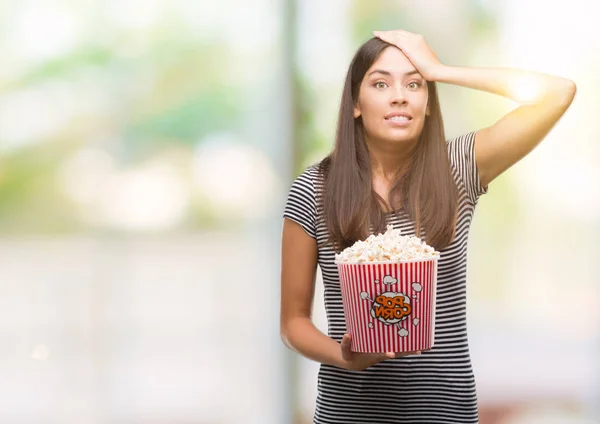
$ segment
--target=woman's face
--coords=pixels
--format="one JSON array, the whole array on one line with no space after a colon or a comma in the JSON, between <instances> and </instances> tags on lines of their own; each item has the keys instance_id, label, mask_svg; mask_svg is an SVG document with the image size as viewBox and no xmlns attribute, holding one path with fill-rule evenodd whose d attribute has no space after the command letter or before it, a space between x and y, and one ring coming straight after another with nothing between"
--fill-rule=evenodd
<instances>
[{"instance_id":1,"label":"woman's face","mask_svg":"<svg viewBox=\"0 0 600 424\"><path fill-rule=\"evenodd\" d=\"M374 142L390 142L417 141L424 125L425 117L428 113L427 106L428 94L427 83L404 54L397 47L387 47L367 71L361 83L358 101L354 109L354 118L361 117L365 129L367 140Z\"/></svg>"}]
</instances>

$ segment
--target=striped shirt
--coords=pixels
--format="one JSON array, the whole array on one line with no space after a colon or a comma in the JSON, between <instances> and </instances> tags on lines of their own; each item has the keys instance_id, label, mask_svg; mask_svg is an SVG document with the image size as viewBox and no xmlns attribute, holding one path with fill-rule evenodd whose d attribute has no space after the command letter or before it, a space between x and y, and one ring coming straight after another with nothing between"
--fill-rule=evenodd
<instances>
[{"instance_id":1,"label":"striped shirt","mask_svg":"<svg viewBox=\"0 0 600 424\"><path fill-rule=\"evenodd\" d=\"M446 142L454 179L460 193L459 212L455 240L442 251L438 266L437 298L435 326L435 341L432 349L421 354L387 360L361 371L350 371L322 363L318 375L318 392L313 423L375 424L400 423L478 423L478 410L475 380L470 357L467 335L466 302L467 241L474 210L480 195L487 192L487 186L482 188L474 157L474 131ZM346 331L338 272L334 260L334 251L326 245L327 233L320 200L323 193L324 181L316 165L312 165L296 178L290 189L283 216L298 223L318 243L318 260L324 286L324 298L329 336L339 342ZM402 235L414 235L414 223L401 211L387 215L388 223L401 230Z\"/></svg>"}]
</instances>

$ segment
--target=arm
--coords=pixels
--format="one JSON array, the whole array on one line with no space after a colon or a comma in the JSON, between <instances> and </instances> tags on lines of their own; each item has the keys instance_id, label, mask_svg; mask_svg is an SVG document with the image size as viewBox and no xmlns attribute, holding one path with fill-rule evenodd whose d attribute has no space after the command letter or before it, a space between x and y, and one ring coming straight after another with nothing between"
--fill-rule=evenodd
<instances>
[{"instance_id":1,"label":"arm","mask_svg":"<svg viewBox=\"0 0 600 424\"><path fill-rule=\"evenodd\" d=\"M317 241L309 236L299 224L286 218L283 225L282 238L280 331L283 342L286 346L308 358L318 362L343 367L340 347L338 343L318 330L311 320L315 277L317 262Z\"/></svg>"},{"instance_id":2,"label":"arm","mask_svg":"<svg viewBox=\"0 0 600 424\"><path fill-rule=\"evenodd\" d=\"M426 80L452 84L484 91L504 96L523 104L500 119L493 125L477 132L475 139L475 156L482 186L486 186L499 175L517 162L535 148L569 107L576 93L576 87L572 80L534 72L502 68L477 68L455 67L443 65L422 35L402 30L393 31L374 31L375 36L399 48ZM526 98L520 98L520 90L532 93Z\"/></svg>"},{"instance_id":3,"label":"arm","mask_svg":"<svg viewBox=\"0 0 600 424\"><path fill-rule=\"evenodd\" d=\"M317 241L307 234L301 226L292 220L285 218L283 226L282 239L281 295L280 330L282 340L286 346L308 358L315 361L351 370L362 370L384 360L400 356L405 356L416 352L397 353L390 352L384 353L356 353L350 351L351 335L345 334L340 344L317 329L311 319L315 277L317 262Z\"/></svg>"},{"instance_id":4,"label":"arm","mask_svg":"<svg viewBox=\"0 0 600 424\"><path fill-rule=\"evenodd\" d=\"M442 65L433 72L433 80L497 94L521 103L519 107L504 116L494 124L477 132L475 138L475 155L482 186L486 186L493 180L533 150L544 138L569 107L576 93L576 87L573 81L558 77L534 72L502 68L475 68L453 67ZM529 97L522 97L519 92L520 87L531 93Z\"/></svg>"}]
</instances>

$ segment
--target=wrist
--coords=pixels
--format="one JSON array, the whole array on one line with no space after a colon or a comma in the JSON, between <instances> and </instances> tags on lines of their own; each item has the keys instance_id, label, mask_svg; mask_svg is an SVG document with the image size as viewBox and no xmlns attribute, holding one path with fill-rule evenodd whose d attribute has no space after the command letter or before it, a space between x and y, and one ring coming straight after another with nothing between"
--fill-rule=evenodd
<instances>
[{"instance_id":1,"label":"wrist","mask_svg":"<svg viewBox=\"0 0 600 424\"><path fill-rule=\"evenodd\" d=\"M341 348L338 348L338 352L335 355L333 359L333 365L337 367L342 369L349 370L349 366L348 362L344 359L341 350ZM336 342L338 345L339 347L339 343Z\"/></svg>"},{"instance_id":2,"label":"wrist","mask_svg":"<svg viewBox=\"0 0 600 424\"><path fill-rule=\"evenodd\" d=\"M331 341L335 342L335 347L332 346L332 351L333 355L330 359L332 364L333 365L341 369L350 370L350 365L349 361L344 358L344 345L342 341L338 342L338 341L330 337Z\"/></svg>"},{"instance_id":3,"label":"wrist","mask_svg":"<svg viewBox=\"0 0 600 424\"><path fill-rule=\"evenodd\" d=\"M430 80L430 81L437 82L444 82L447 78L447 76L450 71L452 67L442 64L440 64L440 65L436 67L431 71L429 76Z\"/></svg>"},{"instance_id":4,"label":"wrist","mask_svg":"<svg viewBox=\"0 0 600 424\"><path fill-rule=\"evenodd\" d=\"M347 362L342 359L341 359L335 363L335 366L342 369L346 370L350 370L349 364Z\"/></svg>"}]
</instances>

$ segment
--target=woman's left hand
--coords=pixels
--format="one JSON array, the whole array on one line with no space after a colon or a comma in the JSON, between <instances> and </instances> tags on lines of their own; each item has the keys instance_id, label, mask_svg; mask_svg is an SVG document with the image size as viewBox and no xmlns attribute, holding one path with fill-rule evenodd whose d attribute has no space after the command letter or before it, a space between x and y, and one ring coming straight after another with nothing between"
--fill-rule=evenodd
<instances>
[{"instance_id":1,"label":"woman's left hand","mask_svg":"<svg viewBox=\"0 0 600 424\"><path fill-rule=\"evenodd\" d=\"M374 31L373 34L382 40L397 47L407 56L410 61L424 78L429 81L435 81L436 71L443 66L433 49L429 46L422 35L402 30L393 30L389 31Z\"/></svg>"}]
</instances>

